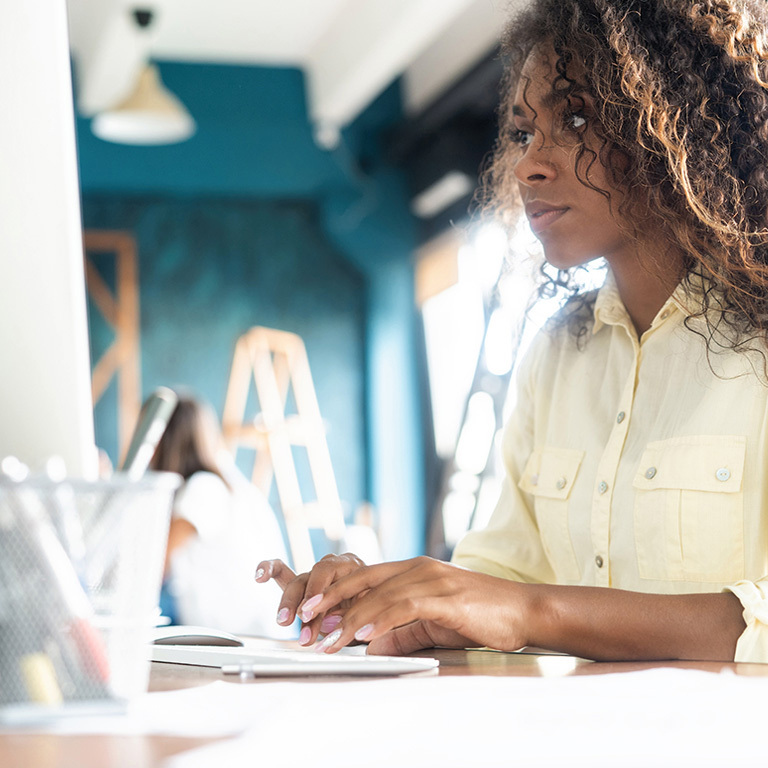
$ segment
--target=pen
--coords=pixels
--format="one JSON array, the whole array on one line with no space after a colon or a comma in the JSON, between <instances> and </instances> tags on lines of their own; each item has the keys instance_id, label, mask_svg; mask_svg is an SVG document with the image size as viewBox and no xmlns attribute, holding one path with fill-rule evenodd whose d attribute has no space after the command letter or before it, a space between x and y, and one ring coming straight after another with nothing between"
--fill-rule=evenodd
<instances>
[{"instance_id":1,"label":"pen","mask_svg":"<svg viewBox=\"0 0 768 768\"><path fill-rule=\"evenodd\" d=\"M39 510L34 511L22 502L17 502L13 491L9 490L7 494L9 501L13 498L11 510L30 550L47 583L58 597L68 632L74 642L79 654L82 667L87 674L102 682L107 682L109 678L109 665L102 639L91 623L92 608L70 561L51 524L43 518Z\"/></svg>"},{"instance_id":2,"label":"pen","mask_svg":"<svg viewBox=\"0 0 768 768\"><path fill-rule=\"evenodd\" d=\"M57 646L47 642L50 617L38 597L39 580L29 569L19 566L30 565L28 549L15 524L4 511L0 525L0 671L3 680L0 689L0 702L7 704L26 700L47 705L62 704L63 697L56 666L47 651L59 651ZM64 674L65 682L73 683L67 669L59 669Z\"/></svg>"},{"instance_id":3,"label":"pen","mask_svg":"<svg viewBox=\"0 0 768 768\"><path fill-rule=\"evenodd\" d=\"M55 528L57 535L74 567L78 576L81 580L85 577L83 572L86 553L82 526L77 510L74 491L70 485L64 482L53 482L49 490L42 492L49 517Z\"/></svg>"},{"instance_id":4,"label":"pen","mask_svg":"<svg viewBox=\"0 0 768 768\"><path fill-rule=\"evenodd\" d=\"M158 387L149 397L142 408L137 424L120 471L127 473L131 480L139 480L149 465L158 444L175 409L178 402L178 397L174 391L165 387Z\"/></svg>"}]
</instances>

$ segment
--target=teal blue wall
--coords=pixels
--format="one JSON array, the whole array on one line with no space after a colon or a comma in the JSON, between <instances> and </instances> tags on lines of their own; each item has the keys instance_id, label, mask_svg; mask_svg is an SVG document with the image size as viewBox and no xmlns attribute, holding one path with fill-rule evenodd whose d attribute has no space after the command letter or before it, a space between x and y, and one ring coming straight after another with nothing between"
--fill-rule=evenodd
<instances>
[{"instance_id":1,"label":"teal blue wall","mask_svg":"<svg viewBox=\"0 0 768 768\"><path fill-rule=\"evenodd\" d=\"M400 91L394 84L344 134L342 146L332 153L316 147L306 112L303 75L299 70L161 63L163 82L185 102L199 127L191 141L165 147L128 147L101 142L91 134L88 120L77 119L84 220L86 227L129 229L137 235L140 256L143 390L147 393L158 384L182 383L192 387L221 410L235 337L254 323L296 331L306 342L341 495L349 512L362 500L371 500L378 511L388 557L406 557L423 552L424 528L421 414L416 375L412 261L415 237L403 178L387 162L383 148L387 131L400 117ZM107 443L106 418L97 411L97 430ZM101 407L105 415L114 393L110 392ZM94 347L105 342L94 328Z\"/></svg>"},{"instance_id":2,"label":"teal blue wall","mask_svg":"<svg viewBox=\"0 0 768 768\"><path fill-rule=\"evenodd\" d=\"M197 121L198 131L192 139L175 145L144 147L116 145L96 139L89 130L89 121L80 119L78 135L81 160L82 187L86 190L107 190L125 193L161 193L191 196L202 194L278 198L311 198L321 190L347 182L332 157L315 146L306 113L303 75L299 70L213 65L166 63L159 65L163 81L183 102Z\"/></svg>"},{"instance_id":3,"label":"teal blue wall","mask_svg":"<svg viewBox=\"0 0 768 768\"><path fill-rule=\"evenodd\" d=\"M236 337L252 326L259 325L296 332L304 339L323 415L330 427L328 439L341 495L350 509L368 496L364 451L347 449L365 444L365 401L364 378L365 280L325 239L313 207L303 203L209 199L137 198L132 200L103 194L87 194L83 202L84 223L89 228L126 229L135 234L139 256L142 380L145 393L160 385L192 387L222 412ZM114 391L96 408L96 423L98 443L115 457ZM94 350L99 352L110 339L97 315L90 315Z\"/></svg>"}]
</instances>

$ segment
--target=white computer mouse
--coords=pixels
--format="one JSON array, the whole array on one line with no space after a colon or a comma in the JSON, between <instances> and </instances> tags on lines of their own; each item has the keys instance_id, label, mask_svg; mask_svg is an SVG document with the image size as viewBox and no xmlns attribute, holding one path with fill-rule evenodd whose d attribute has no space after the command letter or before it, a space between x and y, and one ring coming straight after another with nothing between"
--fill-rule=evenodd
<instances>
[{"instance_id":1,"label":"white computer mouse","mask_svg":"<svg viewBox=\"0 0 768 768\"><path fill-rule=\"evenodd\" d=\"M228 632L207 627L189 625L154 627L152 643L163 645L190 645L213 646L244 646L243 640Z\"/></svg>"}]
</instances>

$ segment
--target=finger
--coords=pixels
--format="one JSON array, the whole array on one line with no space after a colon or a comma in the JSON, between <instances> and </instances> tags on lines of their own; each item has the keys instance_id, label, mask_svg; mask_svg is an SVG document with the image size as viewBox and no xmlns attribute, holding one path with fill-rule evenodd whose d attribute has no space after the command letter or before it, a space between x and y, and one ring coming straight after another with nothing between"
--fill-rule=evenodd
<instances>
[{"instance_id":1,"label":"finger","mask_svg":"<svg viewBox=\"0 0 768 768\"><path fill-rule=\"evenodd\" d=\"M321 559L312 569L308 575L304 591L303 601L296 611L303 624L299 639L300 644L306 646L315 643L321 634L326 636L334 631L340 623L339 610L332 615L326 616L325 612L316 610L316 606L322 599L323 591L340 578L365 566L363 561L353 554L348 553L343 555L328 555Z\"/></svg>"},{"instance_id":2,"label":"finger","mask_svg":"<svg viewBox=\"0 0 768 768\"><path fill-rule=\"evenodd\" d=\"M319 625L319 632L324 635L327 635L337 629L342 622L343 618L342 614L333 613L331 614L327 614L321 621Z\"/></svg>"},{"instance_id":3,"label":"finger","mask_svg":"<svg viewBox=\"0 0 768 768\"><path fill-rule=\"evenodd\" d=\"M376 587L391 578L410 569L414 561L402 561L361 567L330 585L324 592L315 595L304 603L301 607L301 620L308 621L320 614L331 610L344 601L360 597L363 593Z\"/></svg>"},{"instance_id":4,"label":"finger","mask_svg":"<svg viewBox=\"0 0 768 768\"><path fill-rule=\"evenodd\" d=\"M345 576L365 567L363 561L353 554L349 553L344 555L332 555L322 558L310 571L306 587L305 602L299 609L299 614L303 621L308 622L320 614L315 608L317 601L313 602L314 598L323 593L334 583Z\"/></svg>"},{"instance_id":5,"label":"finger","mask_svg":"<svg viewBox=\"0 0 768 768\"><path fill-rule=\"evenodd\" d=\"M296 610L298 606L304 598L307 574L301 574L288 583L284 588L282 597L278 608L277 619L278 624L284 625L288 625L292 623L296 617Z\"/></svg>"},{"instance_id":6,"label":"finger","mask_svg":"<svg viewBox=\"0 0 768 768\"><path fill-rule=\"evenodd\" d=\"M334 653L353 640L361 642L372 642L391 630L421 619L435 621L442 617L452 601L452 595L440 594L433 579L413 582L413 573L406 573L385 581L380 587L374 588L345 614L342 624L316 647L319 652ZM427 642L422 635L421 642Z\"/></svg>"},{"instance_id":7,"label":"finger","mask_svg":"<svg viewBox=\"0 0 768 768\"><path fill-rule=\"evenodd\" d=\"M437 643L429 630L430 622L419 620L409 624L395 628L370 641L367 651L368 655L380 655L397 656L406 655L422 649L435 647Z\"/></svg>"},{"instance_id":8,"label":"finger","mask_svg":"<svg viewBox=\"0 0 768 768\"><path fill-rule=\"evenodd\" d=\"M370 642L391 630L418 620L427 620L446 627L456 624L458 618L455 583L456 570L454 566L427 558L418 558L398 564L384 564L395 568L374 566L365 570L371 572L378 569L378 573L355 574L348 581L372 584L379 579L379 584L371 588L367 595L356 600L346 613L342 625L318 646L318 650L325 652L335 652L352 640ZM338 585L344 591L348 585L340 582L329 590L329 603L333 598L332 594ZM426 638L420 637L421 642L426 642Z\"/></svg>"},{"instance_id":9,"label":"finger","mask_svg":"<svg viewBox=\"0 0 768 768\"><path fill-rule=\"evenodd\" d=\"M330 634L337 629L343 620L343 615L336 613L327 614L323 617L319 616L309 623L302 626L301 632L299 638L299 643L303 646L308 646Z\"/></svg>"},{"instance_id":10,"label":"finger","mask_svg":"<svg viewBox=\"0 0 768 768\"><path fill-rule=\"evenodd\" d=\"M265 561L261 561L257 566L255 573L255 580L260 583L266 583L271 577L273 566L273 560L267 560Z\"/></svg>"},{"instance_id":11,"label":"finger","mask_svg":"<svg viewBox=\"0 0 768 768\"><path fill-rule=\"evenodd\" d=\"M481 644L476 642L454 630L444 627L434 621L420 620L401 627L395 628L379 636L368 644L367 653L371 655L406 655L422 649L439 647L448 648L461 648L476 647Z\"/></svg>"},{"instance_id":12,"label":"finger","mask_svg":"<svg viewBox=\"0 0 768 768\"><path fill-rule=\"evenodd\" d=\"M273 578L283 590L286 588L290 582L296 578L296 574L289 566L279 559L261 561L257 567L255 577L257 582L263 583Z\"/></svg>"},{"instance_id":13,"label":"finger","mask_svg":"<svg viewBox=\"0 0 768 768\"><path fill-rule=\"evenodd\" d=\"M342 624L324 638L316 647L316 651L322 653L335 653L343 647L356 640L360 642L372 641L388 632L393 628L401 625L410 623L414 619L405 617L414 615L412 610L404 610L402 606L392 606L389 610L379 611L375 617L375 621L367 621L363 618L352 619L347 615ZM409 608L416 607L411 604Z\"/></svg>"}]
</instances>

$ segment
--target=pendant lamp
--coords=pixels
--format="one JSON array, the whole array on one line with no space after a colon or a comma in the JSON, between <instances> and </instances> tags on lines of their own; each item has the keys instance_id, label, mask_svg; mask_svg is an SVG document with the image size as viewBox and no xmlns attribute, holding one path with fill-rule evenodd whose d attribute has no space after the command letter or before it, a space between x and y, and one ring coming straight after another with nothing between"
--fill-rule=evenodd
<instances>
[{"instance_id":1,"label":"pendant lamp","mask_svg":"<svg viewBox=\"0 0 768 768\"><path fill-rule=\"evenodd\" d=\"M92 122L92 131L98 137L107 141L126 144L147 145L176 143L186 140L194 134L196 127L195 122L180 100L163 85L156 65L147 64L139 76L136 87L131 95L120 104L95 116Z\"/></svg>"},{"instance_id":2,"label":"pendant lamp","mask_svg":"<svg viewBox=\"0 0 768 768\"><path fill-rule=\"evenodd\" d=\"M156 66L148 63L140 73L133 91L126 99L116 106L97 114L92 121L91 127L94 134L103 140L118 143L138 145L160 145L181 142L190 138L196 130L195 122L181 101L165 87ZM146 35L153 16L152 11L136 9L132 14L139 31Z\"/></svg>"}]
</instances>

